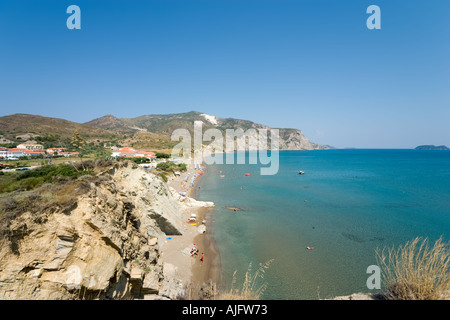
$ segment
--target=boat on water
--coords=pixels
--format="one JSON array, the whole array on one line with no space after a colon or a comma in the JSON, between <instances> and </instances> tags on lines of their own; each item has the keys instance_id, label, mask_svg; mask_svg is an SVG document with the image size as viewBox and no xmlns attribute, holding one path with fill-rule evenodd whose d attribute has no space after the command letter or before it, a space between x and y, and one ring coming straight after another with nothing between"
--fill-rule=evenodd
<instances>
[{"instance_id":1,"label":"boat on water","mask_svg":"<svg viewBox=\"0 0 450 320\"><path fill-rule=\"evenodd\" d=\"M251 176L251 174L250 173L246 173L245 176Z\"/></svg>"},{"instance_id":2,"label":"boat on water","mask_svg":"<svg viewBox=\"0 0 450 320\"><path fill-rule=\"evenodd\" d=\"M306 247L306 249L311 250L313 250L313 247L308 247L310 246Z\"/></svg>"},{"instance_id":3,"label":"boat on water","mask_svg":"<svg viewBox=\"0 0 450 320\"><path fill-rule=\"evenodd\" d=\"M299 174L302 175L304 174L304 171L299 171Z\"/></svg>"}]
</instances>

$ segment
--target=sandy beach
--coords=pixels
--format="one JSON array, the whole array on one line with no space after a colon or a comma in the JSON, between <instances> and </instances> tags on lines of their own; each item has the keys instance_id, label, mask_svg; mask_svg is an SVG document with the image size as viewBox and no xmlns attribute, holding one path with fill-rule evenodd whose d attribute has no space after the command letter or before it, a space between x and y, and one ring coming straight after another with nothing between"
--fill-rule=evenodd
<instances>
[{"instance_id":1,"label":"sandy beach","mask_svg":"<svg viewBox=\"0 0 450 320\"><path fill-rule=\"evenodd\" d=\"M210 233L212 221L211 216L212 212L212 208L196 207L190 207L185 209L181 212L183 220L185 224L183 228L183 235L168 237L161 249L164 262L172 264L177 267L179 277L183 285L188 285L199 286L211 280L218 286L220 282L220 257L211 234ZM183 182L186 176L189 172L191 177L200 170L195 170L192 165L188 165L188 169L179 176L171 177L167 184L178 192L186 192L186 196L192 198L197 199L197 193L202 175L197 176L192 187L189 187L190 177L187 183ZM191 225L187 220L193 213L197 215L196 221L196 225ZM193 248L194 243L198 250L198 255L191 256L189 252ZM202 225L205 220L206 233L199 233L198 226ZM200 259L203 253L204 258L202 263ZM202 174L209 174L205 169Z\"/></svg>"}]
</instances>

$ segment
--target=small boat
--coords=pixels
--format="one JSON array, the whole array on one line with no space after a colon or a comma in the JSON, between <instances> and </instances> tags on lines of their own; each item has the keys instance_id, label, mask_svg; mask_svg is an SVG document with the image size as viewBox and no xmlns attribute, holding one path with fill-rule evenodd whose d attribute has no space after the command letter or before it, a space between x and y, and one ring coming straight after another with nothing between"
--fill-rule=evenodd
<instances>
[{"instance_id":1,"label":"small boat","mask_svg":"<svg viewBox=\"0 0 450 320\"><path fill-rule=\"evenodd\" d=\"M250 173L246 173L245 176L251 176L251 174Z\"/></svg>"},{"instance_id":2,"label":"small boat","mask_svg":"<svg viewBox=\"0 0 450 320\"><path fill-rule=\"evenodd\" d=\"M306 247L306 249L311 250L313 250L313 247L308 247L310 246Z\"/></svg>"},{"instance_id":3,"label":"small boat","mask_svg":"<svg viewBox=\"0 0 450 320\"><path fill-rule=\"evenodd\" d=\"M302 175L304 174L304 171L299 171L299 174Z\"/></svg>"},{"instance_id":4,"label":"small boat","mask_svg":"<svg viewBox=\"0 0 450 320\"><path fill-rule=\"evenodd\" d=\"M223 176L225 175L220 175L221 178L225 177Z\"/></svg>"}]
</instances>

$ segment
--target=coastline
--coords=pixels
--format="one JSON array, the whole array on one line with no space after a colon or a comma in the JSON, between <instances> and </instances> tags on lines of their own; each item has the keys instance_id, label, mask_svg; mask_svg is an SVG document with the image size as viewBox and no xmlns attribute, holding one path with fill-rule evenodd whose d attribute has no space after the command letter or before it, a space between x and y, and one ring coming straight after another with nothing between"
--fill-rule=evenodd
<instances>
[{"instance_id":1,"label":"coastline","mask_svg":"<svg viewBox=\"0 0 450 320\"><path fill-rule=\"evenodd\" d=\"M214 239L212 235L212 209L204 206L186 206L181 213L184 225L183 235L169 237L170 241L166 239L162 248L164 262L172 264L179 270L178 274L183 285L198 289L212 281L218 287L220 284L221 273L220 256ZM186 197L193 199L198 202L198 197L199 187L203 188L203 175L198 175L192 187L186 189L182 188L184 178L187 174L196 172L192 165L188 165L188 170L179 176L173 177L166 183L178 193L186 190ZM197 215L197 226L191 226L187 221L193 212ZM202 234L196 229L205 219L206 232ZM199 251L198 255L191 256L188 251L195 244ZM203 166L204 170L204 174L208 174L207 168ZM204 254L204 261L200 261L203 252Z\"/></svg>"},{"instance_id":2,"label":"coastline","mask_svg":"<svg viewBox=\"0 0 450 320\"><path fill-rule=\"evenodd\" d=\"M218 287L220 286L221 278L221 270L220 255L214 238L212 234L213 214L211 209L207 209L205 210L199 210L199 220L206 220L206 233L197 235L194 240L195 242L200 244L200 255L204 252L204 260L202 263L199 258L195 260L192 271L192 283L201 285L208 282L210 280ZM192 192L192 198L198 201L198 187ZM197 183L201 185L201 178Z\"/></svg>"}]
</instances>

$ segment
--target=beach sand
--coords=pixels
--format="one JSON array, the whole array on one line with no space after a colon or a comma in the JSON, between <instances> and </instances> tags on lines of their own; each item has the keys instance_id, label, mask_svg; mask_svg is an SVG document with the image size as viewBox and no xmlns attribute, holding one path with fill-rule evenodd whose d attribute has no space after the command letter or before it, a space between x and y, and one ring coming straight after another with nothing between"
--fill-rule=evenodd
<instances>
[{"instance_id":1,"label":"beach sand","mask_svg":"<svg viewBox=\"0 0 450 320\"><path fill-rule=\"evenodd\" d=\"M213 238L211 234L212 220L212 208L194 207L192 208L187 208L181 212L183 221L186 223L183 229L183 235L176 236L172 236L161 246L163 261L172 264L177 267L179 277L183 285L200 286L210 280L218 286L220 283L220 257ZM197 199L197 192L202 175L199 175L195 180L193 187L186 189L182 187L184 179L187 173L191 173L190 177L197 172L192 166L188 166L188 170L179 176L175 176L168 181L168 185L173 188L178 192L186 191L186 196ZM206 220L206 232L202 234L199 233L197 227L202 224L202 220ZM194 226L187 222L193 212L197 215L196 225ZM198 250L198 255L191 256L189 252L192 248L195 244ZM204 256L204 262L199 261L203 252ZM206 170L203 174L208 174Z\"/></svg>"}]
</instances>

